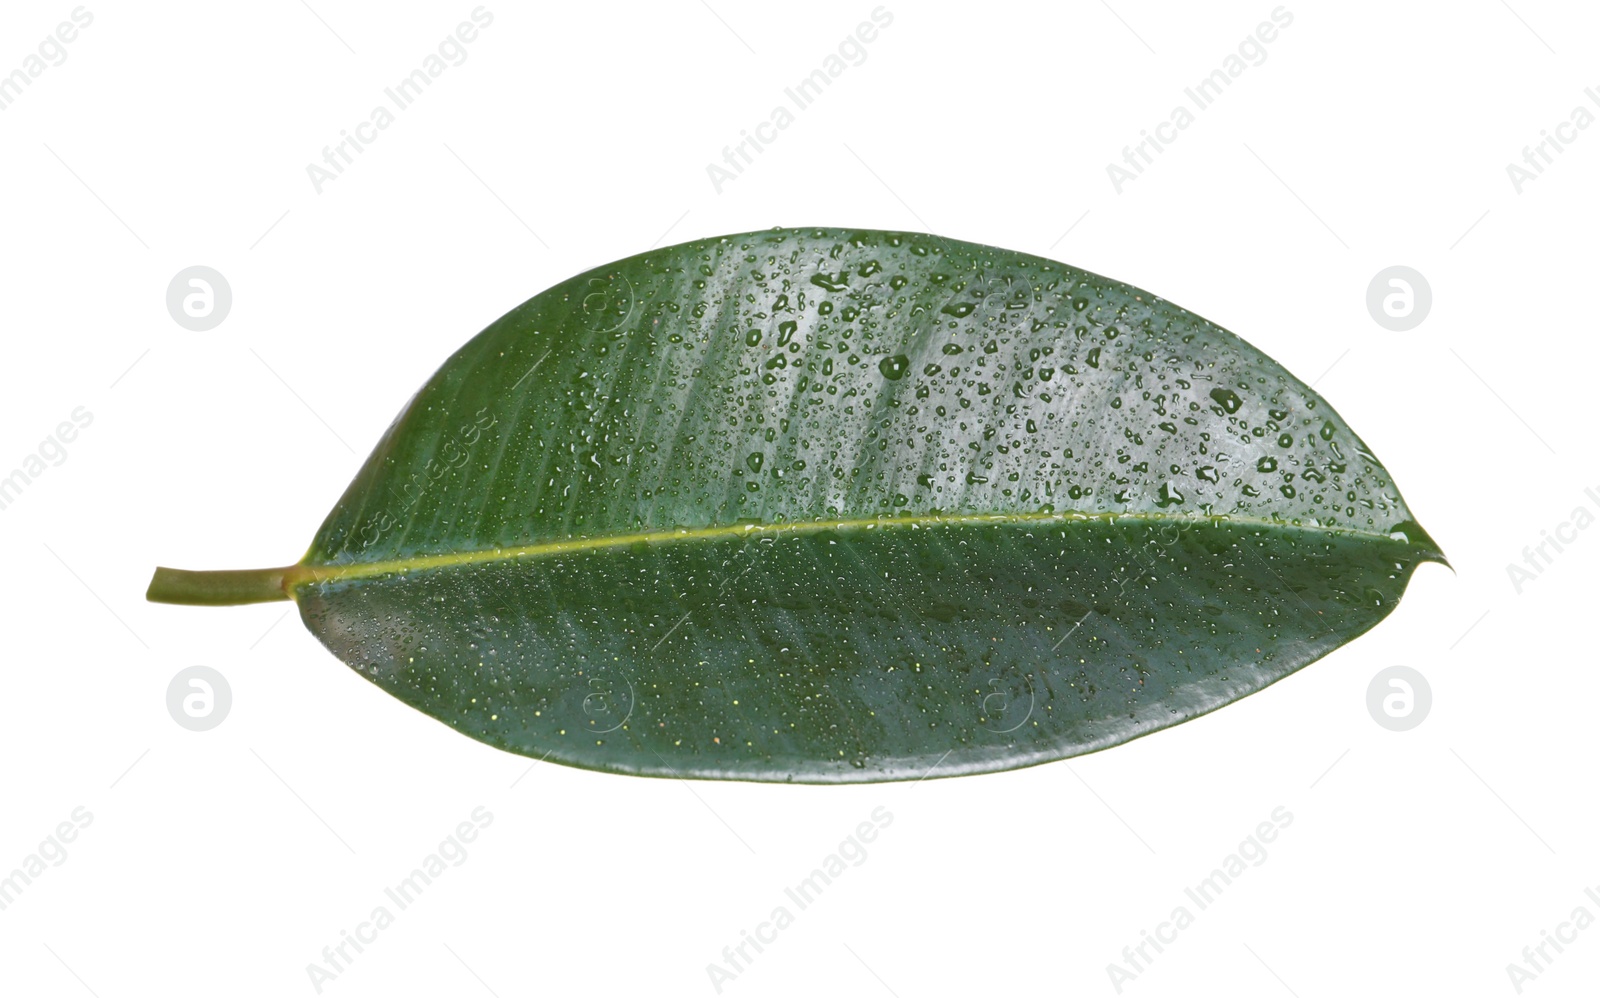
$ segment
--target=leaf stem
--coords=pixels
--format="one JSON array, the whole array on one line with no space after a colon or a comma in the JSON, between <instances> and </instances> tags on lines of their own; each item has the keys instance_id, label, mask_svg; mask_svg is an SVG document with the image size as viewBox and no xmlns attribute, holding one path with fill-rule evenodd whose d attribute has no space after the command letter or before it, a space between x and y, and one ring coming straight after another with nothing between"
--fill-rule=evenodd
<instances>
[{"instance_id":1,"label":"leaf stem","mask_svg":"<svg viewBox=\"0 0 1600 998\"><path fill-rule=\"evenodd\" d=\"M210 606L239 605L290 599L287 582L293 566L269 569L193 571L160 567L156 569L146 594L147 601L187 605Z\"/></svg>"}]
</instances>

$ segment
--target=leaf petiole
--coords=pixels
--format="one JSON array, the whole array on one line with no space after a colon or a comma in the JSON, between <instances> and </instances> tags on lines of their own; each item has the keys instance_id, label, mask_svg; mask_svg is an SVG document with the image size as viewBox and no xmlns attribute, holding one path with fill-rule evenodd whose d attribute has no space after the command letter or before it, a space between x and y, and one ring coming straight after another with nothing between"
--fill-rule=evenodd
<instances>
[{"instance_id":1,"label":"leaf petiole","mask_svg":"<svg viewBox=\"0 0 1600 998\"><path fill-rule=\"evenodd\" d=\"M146 594L147 599L153 602L188 605L221 606L269 602L289 599L288 578L294 567L264 569L195 571L157 567Z\"/></svg>"}]
</instances>

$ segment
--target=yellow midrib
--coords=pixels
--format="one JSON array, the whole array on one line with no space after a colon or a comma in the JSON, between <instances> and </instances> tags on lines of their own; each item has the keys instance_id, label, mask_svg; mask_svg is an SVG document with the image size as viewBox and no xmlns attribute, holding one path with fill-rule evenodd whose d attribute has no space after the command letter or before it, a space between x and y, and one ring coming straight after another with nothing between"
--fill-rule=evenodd
<instances>
[{"instance_id":1,"label":"yellow midrib","mask_svg":"<svg viewBox=\"0 0 1600 998\"><path fill-rule=\"evenodd\" d=\"M318 582L347 580L437 568L462 566L609 549L631 545L789 535L843 530L998 525L1029 525L1073 522L1158 521L1193 524L1226 524L1296 530L1336 536L1362 537L1393 541L1393 535L1360 530L1307 525L1251 517L1194 515L1176 516L1160 513L1090 513L1069 511L1045 513L927 515L869 519L843 519L762 524L742 524L666 530L541 542L504 548L422 555L407 558L336 565L296 564L285 569L285 589Z\"/></svg>"}]
</instances>

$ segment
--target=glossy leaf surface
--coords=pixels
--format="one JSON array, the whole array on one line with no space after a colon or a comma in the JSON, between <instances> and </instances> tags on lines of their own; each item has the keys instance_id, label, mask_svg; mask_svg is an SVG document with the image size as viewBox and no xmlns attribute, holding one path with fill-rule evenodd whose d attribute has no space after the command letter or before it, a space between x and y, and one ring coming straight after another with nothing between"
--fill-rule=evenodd
<instances>
[{"instance_id":1,"label":"glossy leaf surface","mask_svg":"<svg viewBox=\"0 0 1600 998\"><path fill-rule=\"evenodd\" d=\"M808 782L910 779L1013 768L1102 748L1196 716L1268 685L1369 629L1393 609L1418 562L1443 560L1374 456L1320 396L1236 336L1147 292L1038 257L917 234L810 229L766 231L663 248L574 277L511 311L455 353L396 419L285 581L311 631L366 679L464 733L513 752L589 768L652 775Z\"/></svg>"}]
</instances>

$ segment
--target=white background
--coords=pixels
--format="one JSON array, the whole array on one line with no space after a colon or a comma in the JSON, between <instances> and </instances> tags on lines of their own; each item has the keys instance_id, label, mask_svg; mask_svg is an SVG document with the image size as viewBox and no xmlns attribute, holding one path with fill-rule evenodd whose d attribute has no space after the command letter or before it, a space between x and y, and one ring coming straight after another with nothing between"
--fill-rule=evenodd
<instances>
[{"instance_id":1,"label":"white background","mask_svg":"<svg viewBox=\"0 0 1600 998\"><path fill-rule=\"evenodd\" d=\"M1122 993L1138 995L1515 995L1507 967L1600 889L1595 773L1594 580L1600 529L1588 529L1518 594L1505 569L1600 491L1594 428L1597 126L1518 194L1505 169L1600 87L1596 12L1547 0L1434 4L1290 2L1294 24L1136 181L1117 194L1105 172L1269 15L1272 2L886 5L894 23L721 194L705 171L870 15L873 2L486 5L494 24L336 181L317 194L305 171L468 16L474 3L281 2L89 4L95 20L0 116L6 197L0 203L0 476L19 466L77 405L94 421L0 516L5 631L0 874L22 861L79 805L94 821L0 916L0 990L29 995L314 995L306 969L480 804L495 821L323 994L716 994L707 972L877 806L894 814L878 841L722 993L752 995L1116 994L1107 971L1279 805L1293 824ZM1455 567L1423 566L1398 610L1373 632L1268 690L1194 722L1090 757L979 778L834 788L632 779L541 765L482 746L384 696L332 658L280 604L211 611L143 602L152 566L253 567L292 563L396 410L451 351L501 313L572 273L661 244L776 225L910 228L1049 256L1148 288L1239 333L1321 391L1374 448ZM233 712L213 732L190 733L166 713L167 682L191 664L218 668L233 687ZM1392 263L1415 267L1432 283L1433 312L1409 333L1380 328L1364 306L1371 277ZM1392 664L1419 669L1433 686L1433 713L1404 734L1381 729L1364 706L1368 681ZM232 283L233 311L209 333L182 329L165 310L167 282L194 263L216 268ZM74 7L66 0L0 9L0 74L15 69ZM1587 928L1524 993L1588 995L1600 973L1600 927Z\"/></svg>"}]
</instances>

